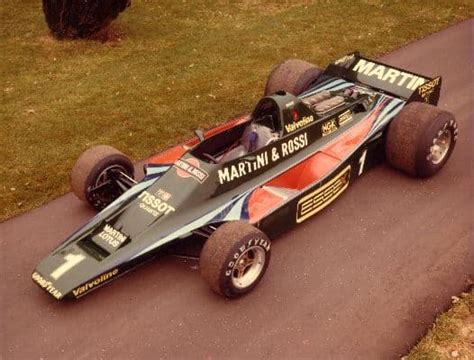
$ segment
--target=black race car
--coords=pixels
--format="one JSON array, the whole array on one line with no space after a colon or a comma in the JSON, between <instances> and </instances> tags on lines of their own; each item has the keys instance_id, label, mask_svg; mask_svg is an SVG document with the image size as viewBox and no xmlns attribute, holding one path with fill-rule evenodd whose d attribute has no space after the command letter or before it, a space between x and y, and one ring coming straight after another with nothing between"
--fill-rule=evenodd
<instances>
[{"instance_id":1,"label":"black race car","mask_svg":"<svg viewBox=\"0 0 474 360\"><path fill-rule=\"evenodd\" d=\"M340 195L371 166L384 158L395 168L417 177L431 176L443 167L449 158L457 140L457 125L453 115L436 107L440 93L441 77L430 78L364 58L356 52L336 60L323 71L302 60L287 60L272 71L266 84L265 95L258 103L252 114L235 119L205 133L197 130L195 138L150 158L145 166L145 177L139 182L134 181L134 166L126 156L109 146L96 146L86 151L80 156L71 172L71 182L74 193L100 212L39 263L32 275L33 281L57 299L80 297L115 279L166 250L195 245L200 249L200 268L203 276L213 290L227 297L236 297L250 291L262 279L270 259L270 239L320 212Z\"/></svg>"}]
</instances>

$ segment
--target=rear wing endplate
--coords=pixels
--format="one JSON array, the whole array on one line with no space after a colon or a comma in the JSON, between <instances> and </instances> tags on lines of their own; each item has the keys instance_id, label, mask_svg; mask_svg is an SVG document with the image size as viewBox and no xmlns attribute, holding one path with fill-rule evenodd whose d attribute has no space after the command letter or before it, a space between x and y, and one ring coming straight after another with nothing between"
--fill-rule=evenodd
<instances>
[{"instance_id":1,"label":"rear wing endplate","mask_svg":"<svg viewBox=\"0 0 474 360\"><path fill-rule=\"evenodd\" d=\"M324 74L332 76L340 77L348 81L365 85L387 94L401 98L409 102L417 101L429 103L435 105L437 104L440 96L441 80L440 76L433 78L418 74L365 58L356 52L347 55L331 63L325 70Z\"/></svg>"}]
</instances>

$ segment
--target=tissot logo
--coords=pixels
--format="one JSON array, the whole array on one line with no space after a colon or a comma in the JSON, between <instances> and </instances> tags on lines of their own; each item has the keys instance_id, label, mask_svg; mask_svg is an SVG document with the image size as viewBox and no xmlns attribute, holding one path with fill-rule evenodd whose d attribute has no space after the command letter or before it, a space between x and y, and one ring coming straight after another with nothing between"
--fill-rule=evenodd
<instances>
[{"instance_id":1,"label":"tissot logo","mask_svg":"<svg viewBox=\"0 0 474 360\"><path fill-rule=\"evenodd\" d=\"M441 79L442 78L438 77L434 79L420 86L419 85L418 91L419 95L423 98L425 102L429 102L429 100L431 95L439 84L439 83Z\"/></svg>"},{"instance_id":2,"label":"tissot logo","mask_svg":"<svg viewBox=\"0 0 474 360\"><path fill-rule=\"evenodd\" d=\"M158 196L151 194L147 191L143 191L138 197L141 201L139 205L140 208L146 211L152 215L156 217L163 215L166 215L175 211L175 208L167 203L167 202L159 198Z\"/></svg>"}]
</instances>

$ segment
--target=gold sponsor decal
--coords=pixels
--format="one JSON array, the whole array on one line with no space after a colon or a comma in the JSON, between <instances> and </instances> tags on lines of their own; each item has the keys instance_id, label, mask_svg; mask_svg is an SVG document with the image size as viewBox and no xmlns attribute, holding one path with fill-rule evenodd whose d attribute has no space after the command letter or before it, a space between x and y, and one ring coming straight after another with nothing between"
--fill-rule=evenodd
<instances>
[{"instance_id":1,"label":"gold sponsor decal","mask_svg":"<svg viewBox=\"0 0 474 360\"><path fill-rule=\"evenodd\" d=\"M314 116L312 115L308 116L306 116L302 118L298 121L291 123L285 125L285 129L287 133L290 133L295 131L313 122L314 120Z\"/></svg>"},{"instance_id":2,"label":"gold sponsor decal","mask_svg":"<svg viewBox=\"0 0 474 360\"><path fill-rule=\"evenodd\" d=\"M342 113L338 116L339 120L339 124L340 126L345 124L346 123L351 121L352 119L352 113L350 109Z\"/></svg>"},{"instance_id":3,"label":"gold sponsor decal","mask_svg":"<svg viewBox=\"0 0 474 360\"><path fill-rule=\"evenodd\" d=\"M73 290L73 295L76 297L82 295L90 290L95 287L109 280L113 277L117 275L119 271L118 268L115 269L109 272L105 273L94 279L88 282Z\"/></svg>"},{"instance_id":4,"label":"gold sponsor decal","mask_svg":"<svg viewBox=\"0 0 474 360\"><path fill-rule=\"evenodd\" d=\"M437 78L423 84L418 87L418 92L420 96L424 99L424 101L428 103L431 95L439 83L441 78L437 76Z\"/></svg>"},{"instance_id":5,"label":"gold sponsor decal","mask_svg":"<svg viewBox=\"0 0 474 360\"><path fill-rule=\"evenodd\" d=\"M339 196L349 185L351 166L349 165L331 180L316 190L305 196L298 201L296 219L297 223L300 223L323 209Z\"/></svg>"},{"instance_id":6,"label":"gold sponsor decal","mask_svg":"<svg viewBox=\"0 0 474 360\"><path fill-rule=\"evenodd\" d=\"M331 119L322 124L321 130L322 134L323 137L328 135L332 133L338 129L336 122L336 119Z\"/></svg>"},{"instance_id":7,"label":"gold sponsor decal","mask_svg":"<svg viewBox=\"0 0 474 360\"><path fill-rule=\"evenodd\" d=\"M362 59L359 60L351 70L361 73L370 77L376 78L382 81L386 81L397 86L404 87L411 90L415 90L419 85L423 84L426 80L425 78L386 66Z\"/></svg>"},{"instance_id":8,"label":"gold sponsor decal","mask_svg":"<svg viewBox=\"0 0 474 360\"><path fill-rule=\"evenodd\" d=\"M57 299L61 299L63 295L60 291L55 288L50 281L48 281L41 276L41 275L36 272L35 271L32 275L32 279L44 289Z\"/></svg>"}]
</instances>

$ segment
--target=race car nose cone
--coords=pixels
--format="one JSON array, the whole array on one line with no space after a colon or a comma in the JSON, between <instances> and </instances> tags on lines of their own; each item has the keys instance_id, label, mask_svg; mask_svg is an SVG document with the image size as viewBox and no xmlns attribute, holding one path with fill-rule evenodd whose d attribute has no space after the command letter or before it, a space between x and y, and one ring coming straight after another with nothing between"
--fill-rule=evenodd
<instances>
[{"instance_id":1,"label":"race car nose cone","mask_svg":"<svg viewBox=\"0 0 474 360\"><path fill-rule=\"evenodd\" d=\"M79 297L93 289L115 277L119 271L118 269L108 270L106 262L102 263L81 249L76 245L71 245L58 252L50 254L39 263L32 275L32 280L55 298L60 300L66 297Z\"/></svg>"}]
</instances>

